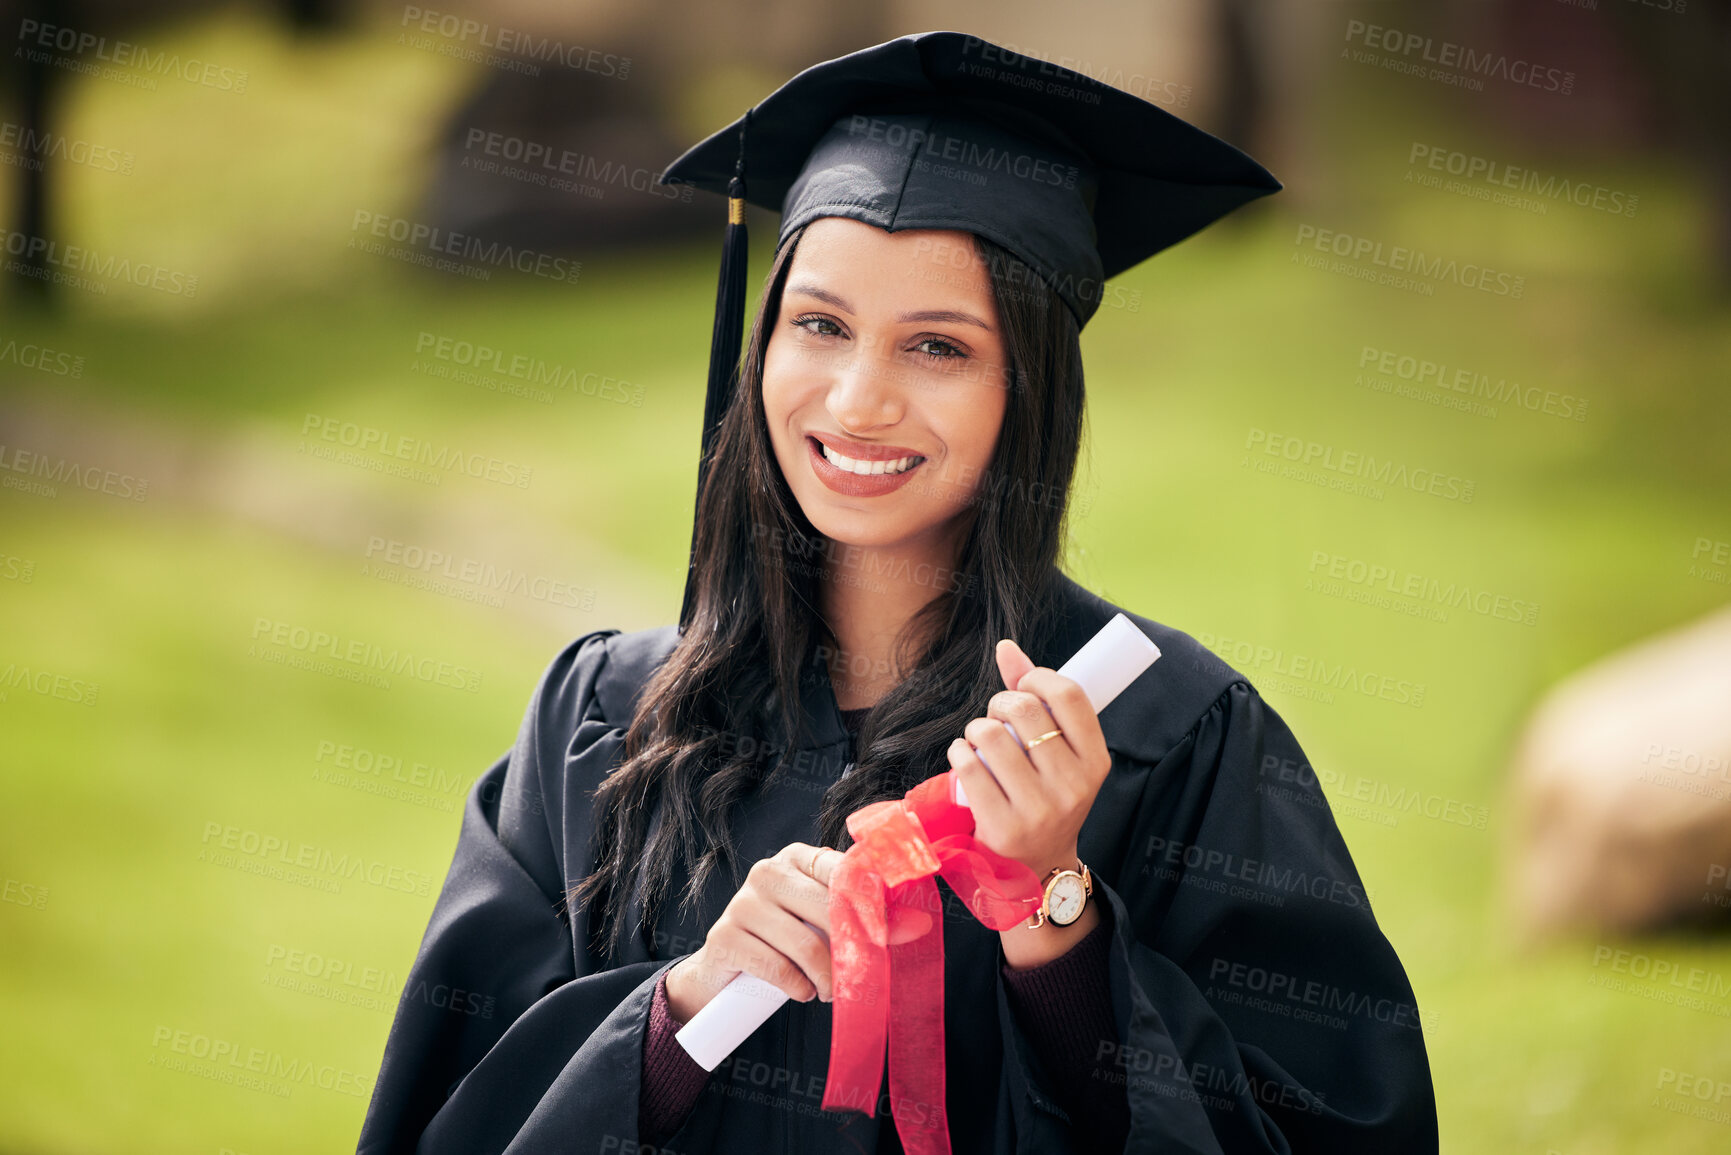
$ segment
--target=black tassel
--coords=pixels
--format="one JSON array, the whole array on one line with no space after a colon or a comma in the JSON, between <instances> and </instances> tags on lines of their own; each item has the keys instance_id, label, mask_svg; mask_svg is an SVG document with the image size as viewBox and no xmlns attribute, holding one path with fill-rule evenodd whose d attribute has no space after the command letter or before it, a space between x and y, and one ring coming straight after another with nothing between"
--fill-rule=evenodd
<instances>
[{"instance_id":1,"label":"black tassel","mask_svg":"<svg viewBox=\"0 0 1731 1155\"><path fill-rule=\"evenodd\" d=\"M704 483L709 469L712 446L722 418L737 388L742 343L749 253L745 213L745 187L744 174L745 140L750 118L749 111L741 126L739 150L735 172L728 189L728 217L718 283L702 428L696 504L700 507ZM695 510L692 543L680 618L681 629L688 625L694 608L697 523Z\"/></svg>"}]
</instances>

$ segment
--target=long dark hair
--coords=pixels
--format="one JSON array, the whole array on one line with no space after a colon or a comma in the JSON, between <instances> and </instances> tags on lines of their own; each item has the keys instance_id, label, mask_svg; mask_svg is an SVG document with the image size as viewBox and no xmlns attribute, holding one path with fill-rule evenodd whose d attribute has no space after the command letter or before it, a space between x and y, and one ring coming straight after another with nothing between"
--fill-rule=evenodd
<instances>
[{"instance_id":1,"label":"long dark hair","mask_svg":"<svg viewBox=\"0 0 1731 1155\"><path fill-rule=\"evenodd\" d=\"M626 924L634 896L642 899L644 925L652 927L679 864L691 868L683 900L694 905L715 869L726 868L737 882L743 875L729 833L733 805L783 777L780 754L797 749L803 728L802 681L814 670L813 647L835 643L816 606L833 551L805 517L775 459L761 394L765 349L800 232L793 233L779 250L749 337L739 388L719 428L697 512L694 614L670 655L644 688L626 737L623 763L597 789L597 868L571 891L572 902L589 904L595 946L609 954L637 929ZM996 640L1010 636L1033 650L1043 635L1082 431L1084 384L1077 324L1069 309L1029 267L998 245L976 236L975 251L988 269L1007 354L1007 407L991 461L966 514L969 520L955 569L901 637L898 669L912 671L871 710L859 736L857 766L825 791L818 811L824 844L846 847L846 815L871 802L897 796L947 766L944 750L1001 687L992 653ZM782 741L770 745L778 719Z\"/></svg>"}]
</instances>

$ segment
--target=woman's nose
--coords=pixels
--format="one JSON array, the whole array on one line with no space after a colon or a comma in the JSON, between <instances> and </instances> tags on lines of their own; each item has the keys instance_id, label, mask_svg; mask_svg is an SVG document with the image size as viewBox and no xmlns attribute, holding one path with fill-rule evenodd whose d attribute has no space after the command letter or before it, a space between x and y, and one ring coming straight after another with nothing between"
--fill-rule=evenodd
<instances>
[{"instance_id":1,"label":"woman's nose","mask_svg":"<svg viewBox=\"0 0 1731 1155\"><path fill-rule=\"evenodd\" d=\"M880 339L857 339L850 359L837 367L827 398L827 409L845 429L861 430L896 424L905 413L905 402L892 347Z\"/></svg>"}]
</instances>

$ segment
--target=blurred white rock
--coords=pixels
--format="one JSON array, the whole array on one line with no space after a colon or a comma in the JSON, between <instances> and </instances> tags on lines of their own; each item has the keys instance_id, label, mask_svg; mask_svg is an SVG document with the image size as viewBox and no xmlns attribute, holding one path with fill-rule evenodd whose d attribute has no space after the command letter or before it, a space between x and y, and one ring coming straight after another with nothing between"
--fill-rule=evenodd
<instances>
[{"instance_id":1,"label":"blurred white rock","mask_svg":"<svg viewBox=\"0 0 1731 1155\"><path fill-rule=\"evenodd\" d=\"M1575 927L1622 935L1731 914L1731 711L1731 607L1605 658L1556 686L1537 707L1516 747L1510 773L1513 807L1510 898L1523 929L1539 934Z\"/></svg>"}]
</instances>

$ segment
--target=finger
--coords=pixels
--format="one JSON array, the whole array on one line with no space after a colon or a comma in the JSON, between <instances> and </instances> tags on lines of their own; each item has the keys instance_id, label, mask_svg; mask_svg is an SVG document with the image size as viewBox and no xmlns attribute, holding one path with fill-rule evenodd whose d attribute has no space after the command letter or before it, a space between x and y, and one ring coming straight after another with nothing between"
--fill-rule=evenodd
<instances>
[{"instance_id":1,"label":"finger","mask_svg":"<svg viewBox=\"0 0 1731 1155\"><path fill-rule=\"evenodd\" d=\"M992 774L980 760L971 745L963 739L958 738L952 742L948 752L949 764L956 773L968 800L968 807L975 812L976 820L985 819L989 820L1008 813L1010 806L1009 800Z\"/></svg>"},{"instance_id":2,"label":"finger","mask_svg":"<svg viewBox=\"0 0 1731 1155\"><path fill-rule=\"evenodd\" d=\"M818 989L798 963L762 937L741 925L735 925L722 948L721 969L752 975L783 991L794 1001L807 1002L818 996Z\"/></svg>"},{"instance_id":3,"label":"finger","mask_svg":"<svg viewBox=\"0 0 1731 1155\"><path fill-rule=\"evenodd\" d=\"M842 852L830 847L825 847L820 849L812 862L813 868L810 876L822 886L829 889L834 871L844 857Z\"/></svg>"},{"instance_id":4,"label":"finger","mask_svg":"<svg viewBox=\"0 0 1731 1155\"><path fill-rule=\"evenodd\" d=\"M1099 721L1091 703L1079 683L1042 666L1025 675L1018 687L1019 691L1033 694L1042 701L1076 753L1087 759L1100 763L1109 762L1109 753Z\"/></svg>"},{"instance_id":5,"label":"finger","mask_svg":"<svg viewBox=\"0 0 1731 1155\"><path fill-rule=\"evenodd\" d=\"M742 927L775 949L779 956L792 962L812 989L812 995L829 1002L831 994L831 958L828 942L798 918L782 909L766 906L748 913L749 922L742 922Z\"/></svg>"},{"instance_id":6,"label":"finger","mask_svg":"<svg viewBox=\"0 0 1731 1155\"><path fill-rule=\"evenodd\" d=\"M827 887L835 864L832 857L841 853L829 847L821 847L798 842L787 845L776 857L790 863L801 873Z\"/></svg>"},{"instance_id":7,"label":"finger","mask_svg":"<svg viewBox=\"0 0 1731 1155\"><path fill-rule=\"evenodd\" d=\"M992 697L988 706L988 716L1009 724L1014 730L1036 770L1043 774L1053 772L1060 761L1072 755L1058 724L1042 700L1034 694L1020 691L1002 691ZM1060 731L1058 735L1044 740L1030 748L1028 744L1055 730Z\"/></svg>"},{"instance_id":8,"label":"finger","mask_svg":"<svg viewBox=\"0 0 1731 1155\"><path fill-rule=\"evenodd\" d=\"M1004 639L998 642L995 648L995 656L1002 680L1007 688L1014 689L1025 674L1035 668L1035 664L1014 640Z\"/></svg>"},{"instance_id":9,"label":"finger","mask_svg":"<svg viewBox=\"0 0 1731 1155\"><path fill-rule=\"evenodd\" d=\"M999 719L989 718L975 718L965 727L964 735L996 780L1014 809L1032 814L1041 795L1039 773L1029 760L1022 746L1006 730Z\"/></svg>"},{"instance_id":10,"label":"finger","mask_svg":"<svg viewBox=\"0 0 1731 1155\"><path fill-rule=\"evenodd\" d=\"M795 844L785 848L774 857L754 864L747 877L747 887L764 900L818 926L828 934L828 888L803 870L816 848Z\"/></svg>"}]
</instances>

